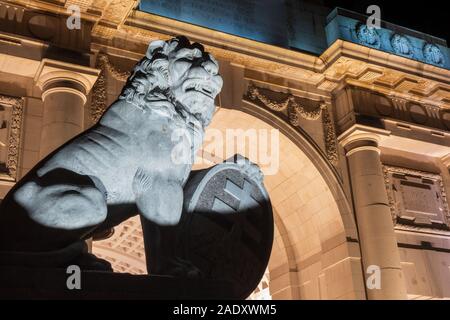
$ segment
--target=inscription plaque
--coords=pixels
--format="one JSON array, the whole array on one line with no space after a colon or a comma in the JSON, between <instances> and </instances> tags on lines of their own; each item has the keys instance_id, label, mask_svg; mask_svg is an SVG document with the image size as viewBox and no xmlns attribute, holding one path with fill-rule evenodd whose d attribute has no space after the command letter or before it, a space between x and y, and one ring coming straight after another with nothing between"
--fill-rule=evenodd
<instances>
[{"instance_id":1,"label":"inscription plaque","mask_svg":"<svg viewBox=\"0 0 450 320\"><path fill-rule=\"evenodd\" d=\"M393 215L394 218L398 224L402 224L432 228L437 229L449 229L449 211L441 176L440 175L402 168L385 166L386 185Z\"/></svg>"}]
</instances>

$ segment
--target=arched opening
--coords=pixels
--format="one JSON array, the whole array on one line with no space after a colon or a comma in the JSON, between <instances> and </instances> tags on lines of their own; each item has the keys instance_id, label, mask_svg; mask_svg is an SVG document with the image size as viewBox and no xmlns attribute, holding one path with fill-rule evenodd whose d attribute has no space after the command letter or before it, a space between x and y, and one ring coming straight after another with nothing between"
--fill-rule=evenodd
<instances>
[{"instance_id":1,"label":"arched opening","mask_svg":"<svg viewBox=\"0 0 450 320\"><path fill-rule=\"evenodd\" d=\"M200 165L196 164L194 168L206 167L229 158L236 153L240 153L261 166L265 174L265 185L269 193L274 210L275 230L273 248L269 264L269 286L270 294L273 299L321 299L360 298L364 296L360 261L357 254L351 251L347 241L347 233L354 227L348 218L349 212L342 213L342 199L336 199L336 191L340 187L328 184L319 170L320 155L311 150L309 156L291 139L295 134L290 137L282 129L277 137L270 135L271 130L279 128L276 118L272 116L272 123L260 119L245 112L221 108L216 113L211 124L208 128ZM144 265L143 247L138 229L139 219L134 218L119 226L112 238L94 243L94 252L108 259L114 258L119 271L141 269ZM255 151L249 143L256 135L264 149ZM266 159L260 164L261 153L279 158L275 165ZM261 141L261 137L270 137L268 142ZM120 259L120 254L124 254L124 259ZM315 162L310 157L316 157Z\"/></svg>"}]
</instances>

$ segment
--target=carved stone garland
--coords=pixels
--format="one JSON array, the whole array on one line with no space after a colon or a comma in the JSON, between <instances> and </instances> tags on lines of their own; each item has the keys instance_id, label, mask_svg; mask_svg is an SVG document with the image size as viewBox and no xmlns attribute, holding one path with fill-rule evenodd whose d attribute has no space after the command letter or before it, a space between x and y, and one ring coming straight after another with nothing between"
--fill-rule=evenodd
<instances>
[{"instance_id":1,"label":"carved stone garland","mask_svg":"<svg viewBox=\"0 0 450 320\"><path fill-rule=\"evenodd\" d=\"M18 166L21 137L22 124L23 116L23 98L12 97L8 96L0 95L0 104L9 105L12 107L10 131L8 138L8 150L6 163L6 167L8 172L0 174L0 179L4 179L9 180L16 181L17 177L17 172Z\"/></svg>"},{"instance_id":2,"label":"carved stone garland","mask_svg":"<svg viewBox=\"0 0 450 320\"><path fill-rule=\"evenodd\" d=\"M333 122L330 114L326 104L321 104L322 112L322 119L324 134L326 152L327 158L335 167L338 163L338 155L336 139L336 134Z\"/></svg>"},{"instance_id":3,"label":"carved stone garland","mask_svg":"<svg viewBox=\"0 0 450 320\"><path fill-rule=\"evenodd\" d=\"M271 99L260 93L259 89L257 87L250 85L248 90L249 96L252 100L259 99L263 103L269 108L274 111L280 112L288 109L289 118L292 125L296 126L300 125L298 121L300 116L305 119L310 120L317 120L320 116L322 111L321 107L311 111L305 110L305 108L296 102L295 97L291 94L288 95L287 98L282 101L275 101Z\"/></svg>"},{"instance_id":4,"label":"carved stone garland","mask_svg":"<svg viewBox=\"0 0 450 320\"><path fill-rule=\"evenodd\" d=\"M259 100L270 109L277 112L281 112L287 110L290 124L294 126L300 126L300 118L307 120L318 120L322 115L323 128L324 132L325 148L327 158L333 165L337 165L338 158L337 151L336 137L334 125L330 114L326 104L321 104L318 108L311 110L306 110L305 107L298 103L294 95L290 94L284 99L280 101L276 101L262 94L258 88L253 85L249 85L247 95L252 101Z\"/></svg>"},{"instance_id":5,"label":"carved stone garland","mask_svg":"<svg viewBox=\"0 0 450 320\"><path fill-rule=\"evenodd\" d=\"M100 74L93 88L93 97L91 105L91 118L93 122L97 122L103 114L107 108L106 103L106 95L107 97L106 89L107 81L106 74L107 72L113 76L117 80L125 82L131 74L131 72L120 71L112 65L107 55L103 54L98 54L97 60L96 67L101 70Z\"/></svg>"}]
</instances>

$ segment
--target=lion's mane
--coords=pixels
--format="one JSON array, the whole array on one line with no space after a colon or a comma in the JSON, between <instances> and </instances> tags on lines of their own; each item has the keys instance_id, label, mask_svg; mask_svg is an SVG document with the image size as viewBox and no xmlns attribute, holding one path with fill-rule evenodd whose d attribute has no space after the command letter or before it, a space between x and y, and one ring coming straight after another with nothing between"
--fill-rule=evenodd
<instances>
[{"instance_id":1,"label":"lion's mane","mask_svg":"<svg viewBox=\"0 0 450 320\"><path fill-rule=\"evenodd\" d=\"M168 61L169 54L182 48L196 46L203 51L203 47L197 43L192 45L186 37L178 37L167 41L160 40L152 42L149 46L145 57L138 62L122 91L119 100L124 100L145 112L147 111L156 113L173 119L179 125L188 125L204 129L210 122L212 118L214 110L200 114L192 114L188 112L184 106L175 100L170 89L169 60Z\"/></svg>"}]
</instances>

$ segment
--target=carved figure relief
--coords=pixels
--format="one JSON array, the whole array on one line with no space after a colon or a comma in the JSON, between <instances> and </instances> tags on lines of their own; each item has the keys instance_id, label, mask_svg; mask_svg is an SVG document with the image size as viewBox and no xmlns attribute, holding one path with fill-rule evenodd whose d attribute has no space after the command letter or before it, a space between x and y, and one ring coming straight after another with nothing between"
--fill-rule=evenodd
<instances>
[{"instance_id":1,"label":"carved figure relief","mask_svg":"<svg viewBox=\"0 0 450 320\"><path fill-rule=\"evenodd\" d=\"M412 46L410 42L407 37L402 35L396 34L394 34L391 39L391 44L393 49L395 53L408 57L413 57L414 55L414 51Z\"/></svg>"},{"instance_id":2,"label":"carved figure relief","mask_svg":"<svg viewBox=\"0 0 450 320\"><path fill-rule=\"evenodd\" d=\"M440 66L444 66L445 62L444 56L442 52L437 45L432 44L430 43L426 43L423 49L423 54L426 62L432 64Z\"/></svg>"},{"instance_id":3,"label":"carved figure relief","mask_svg":"<svg viewBox=\"0 0 450 320\"><path fill-rule=\"evenodd\" d=\"M361 44L367 45L376 48L380 48L381 46L381 42L380 37L377 32L375 28L367 26L366 24L358 24L355 30L357 38Z\"/></svg>"}]
</instances>

